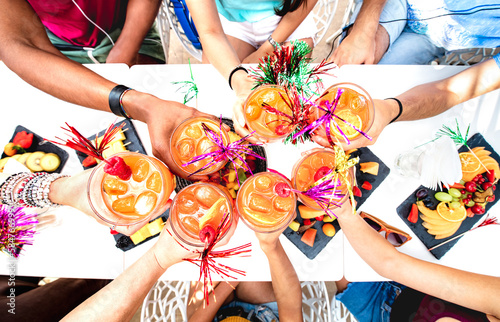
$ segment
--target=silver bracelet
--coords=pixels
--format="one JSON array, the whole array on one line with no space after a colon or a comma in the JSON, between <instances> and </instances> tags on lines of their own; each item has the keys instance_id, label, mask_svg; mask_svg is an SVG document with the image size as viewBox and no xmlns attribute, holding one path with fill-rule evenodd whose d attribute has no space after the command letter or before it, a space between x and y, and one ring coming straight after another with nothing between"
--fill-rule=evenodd
<instances>
[{"instance_id":1,"label":"silver bracelet","mask_svg":"<svg viewBox=\"0 0 500 322\"><path fill-rule=\"evenodd\" d=\"M267 39L271 45L275 48L281 47L283 44L284 43L279 43L275 41L272 37L272 35L269 35L269 37Z\"/></svg>"}]
</instances>

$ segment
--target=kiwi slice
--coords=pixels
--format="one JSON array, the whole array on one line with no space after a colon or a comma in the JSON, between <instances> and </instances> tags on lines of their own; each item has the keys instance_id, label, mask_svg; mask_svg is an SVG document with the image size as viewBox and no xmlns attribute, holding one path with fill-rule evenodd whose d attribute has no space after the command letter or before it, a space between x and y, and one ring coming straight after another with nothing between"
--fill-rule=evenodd
<instances>
[{"instance_id":1,"label":"kiwi slice","mask_svg":"<svg viewBox=\"0 0 500 322\"><path fill-rule=\"evenodd\" d=\"M40 160L40 165L44 171L48 172L52 172L56 170L59 166L61 163L61 161L58 155L53 153L46 153Z\"/></svg>"},{"instance_id":2,"label":"kiwi slice","mask_svg":"<svg viewBox=\"0 0 500 322\"><path fill-rule=\"evenodd\" d=\"M13 159L18 160L20 159L18 158L20 158L22 154L16 154L12 156Z\"/></svg>"},{"instance_id":3,"label":"kiwi slice","mask_svg":"<svg viewBox=\"0 0 500 322\"><path fill-rule=\"evenodd\" d=\"M31 154L26 161L26 166L33 172L38 172L43 171L43 169L40 164L40 161L43 156L45 156L45 152L37 151Z\"/></svg>"},{"instance_id":4,"label":"kiwi slice","mask_svg":"<svg viewBox=\"0 0 500 322\"><path fill-rule=\"evenodd\" d=\"M33 154L30 152L22 154L21 154L19 158L16 160L24 165L26 165L26 163L27 159Z\"/></svg>"}]
</instances>

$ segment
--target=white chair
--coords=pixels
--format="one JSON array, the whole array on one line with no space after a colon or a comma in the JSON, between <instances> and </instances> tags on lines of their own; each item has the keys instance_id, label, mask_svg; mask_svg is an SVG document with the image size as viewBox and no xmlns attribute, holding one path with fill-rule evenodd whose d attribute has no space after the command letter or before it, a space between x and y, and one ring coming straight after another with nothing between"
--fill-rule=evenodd
<instances>
[{"instance_id":1,"label":"white chair","mask_svg":"<svg viewBox=\"0 0 500 322\"><path fill-rule=\"evenodd\" d=\"M168 55L170 39L170 26L168 22L167 13L166 8L162 5L161 5L156 19L157 23L158 32L159 32L165 57L165 62L168 62Z\"/></svg>"},{"instance_id":2,"label":"white chair","mask_svg":"<svg viewBox=\"0 0 500 322\"><path fill-rule=\"evenodd\" d=\"M331 305L332 311L332 322L357 322L357 320L340 301L336 300L335 294L332 299Z\"/></svg>"},{"instance_id":3,"label":"white chair","mask_svg":"<svg viewBox=\"0 0 500 322\"><path fill-rule=\"evenodd\" d=\"M197 59L197 60L201 62L202 50L197 48L187 36L174 10L174 6L171 0L163 0L160 9L160 13L164 12L165 14L158 15L158 19L161 25L165 25L165 18L168 19L168 23L187 52ZM338 4L338 0L318 0L312 11L317 30L317 32L314 37L315 43L318 44L325 35L332 21Z\"/></svg>"},{"instance_id":4,"label":"white chair","mask_svg":"<svg viewBox=\"0 0 500 322\"><path fill-rule=\"evenodd\" d=\"M478 63L491 58L495 55L500 52L500 48L473 48L471 49L465 49L450 51L446 52L444 56L440 57L438 60L438 64L443 65L464 65L469 66L473 64Z\"/></svg>"},{"instance_id":5,"label":"white chair","mask_svg":"<svg viewBox=\"0 0 500 322\"><path fill-rule=\"evenodd\" d=\"M162 321L187 321L187 306L189 299L190 281L158 281L149 292L143 302L141 314L141 321L145 322ZM301 282L302 290L302 308L305 322L331 322L330 304L327 289L324 282Z\"/></svg>"}]
</instances>

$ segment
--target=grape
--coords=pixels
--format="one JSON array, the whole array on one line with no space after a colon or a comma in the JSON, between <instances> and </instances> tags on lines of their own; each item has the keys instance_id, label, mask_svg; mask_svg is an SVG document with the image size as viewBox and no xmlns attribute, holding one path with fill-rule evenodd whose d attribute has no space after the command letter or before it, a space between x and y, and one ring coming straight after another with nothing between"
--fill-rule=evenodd
<instances>
[{"instance_id":1,"label":"grape","mask_svg":"<svg viewBox=\"0 0 500 322\"><path fill-rule=\"evenodd\" d=\"M438 192L435 194L435 198L440 201L447 202L448 202L452 201L453 197L447 193L443 192Z\"/></svg>"},{"instance_id":2,"label":"grape","mask_svg":"<svg viewBox=\"0 0 500 322\"><path fill-rule=\"evenodd\" d=\"M472 200L471 200L465 205L468 207L473 207L475 204L476 203Z\"/></svg>"},{"instance_id":3,"label":"grape","mask_svg":"<svg viewBox=\"0 0 500 322\"><path fill-rule=\"evenodd\" d=\"M423 199L427 197L428 196L428 192L427 189L423 188L421 189L419 189L416 193L417 200L418 199Z\"/></svg>"},{"instance_id":4,"label":"grape","mask_svg":"<svg viewBox=\"0 0 500 322\"><path fill-rule=\"evenodd\" d=\"M461 199L454 197L452 197L452 201L455 202L459 201Z\"/></svg>"},{"instance_id":5,"label":"grape","mask_svg":"<svg viewBox=\"0 0 500 322\"><path fill-rule=\"evenodd\" d=\"M460 207L461 205L461 203L457 201L454 201L450 203L450 208L452 209L456 209Z\"/></svg>"},{"instance_id":6,"label":"grape","mask_svg":"<svg viewBox=\"0 0 500 322\"><path fill-rule=\"evenodd\" d=\"M449 193L452 197L456 197L457 198L461 196L461 192L457 189L455 188L450 188L448 191L448 195Z\"/></svg>"}]
</instances>

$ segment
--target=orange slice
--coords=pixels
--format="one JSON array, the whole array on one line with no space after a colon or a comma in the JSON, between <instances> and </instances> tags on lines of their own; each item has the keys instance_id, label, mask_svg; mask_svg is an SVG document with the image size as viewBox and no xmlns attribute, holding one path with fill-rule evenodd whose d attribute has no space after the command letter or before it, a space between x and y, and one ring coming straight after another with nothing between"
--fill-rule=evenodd
<instances>
[{"instance_id":1,"label":"orange slice","mask_svg":"<svg viewBox=\"0 0 500 322\"><path fill-rule=\"evenodd\" d=\"M205 226L210 225L215 231L218 227L222 219L223 215L223 211L221 211L221 207L225 204L226 200L222 197L218 199L200 219L199 222L199 229L202 230Z\"/></svg>"},{"instance_id":2,"label":"orange slice","mask_svg":"<svg viewBox=\"0 0 500 322\"><path fill-rule=\"evenodd\" d=\"M342 110L335 114L350 124L361 130L362 128L362 121L360 116L354 113L347 109ZM335 118L335 120L342 131L346 135L348 139L352 139L359 135L359 132L352 127L341 120ZM333 123L332 128L335 135L339 137L343 137L337 128Z\"/></svg>"},{"instance_id":3,"label":"orange slice","mask_svg":"<svg viewBox=\"0 0 500 322\"><path fill-rule=\"evenodd\" d=\"M464 206L463 205L457 208L453 209L449 208L446 202L440 202L436 208L436 209L439 215L444 219L450 222L460 222L464 220L466 218L467 212Z\"/></svg>"},{"instance_id":4,"label":"orange slice","mask_svg":"<svg viewBox=\"0 0 500 322\"><path fill-rule=\"evenodd\" d=\"M481 166L479 162L476 157L469 152L463 152L459 154L459 155L462 167L462 172L465 173L475 172L475 171L479 170L480 166Z\"/></svg>"}]
</instances>

